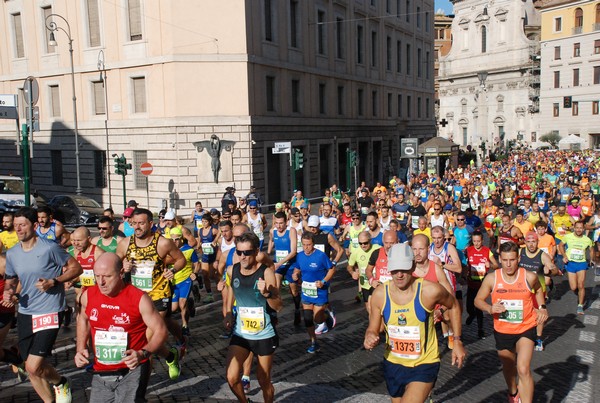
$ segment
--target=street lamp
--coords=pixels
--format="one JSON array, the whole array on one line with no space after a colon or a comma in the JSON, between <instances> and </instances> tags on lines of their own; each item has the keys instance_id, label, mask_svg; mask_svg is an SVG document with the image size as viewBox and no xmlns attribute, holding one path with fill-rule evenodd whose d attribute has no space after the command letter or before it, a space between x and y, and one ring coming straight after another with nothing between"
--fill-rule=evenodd
<instances>
[{"instance_id":1,"label":"street lamp","mask_svg":"<svg viewBox=\"0 0 600 403\"><path fill-rule=\"evenodd\" d=\"M77 115L74 68L73 51L73 40L71 36L70 26L67 20L62 16L58 14L49 14L45 20L46 28L50 31L49 44L51 46L56 46L57 44L54 33L59 30L63 31L66 34L69 41L70 63L71 69L72 91L72 97L74 121L75 141L76 176L77 182L76 194L81 195L82 191L81 187L80 174L79 148L78 137L78 124ZM57 17L63 21L66 25L67 29L60 27L53 21L52 17Z\"/></svg>"},{"instance_id":2,"label":"street lamp","mask_svg":"<svg viewBox=\"0 0 600 403\"><path fill-rule=\"evenodd\" d=\"M105 122L104 120L105 127L106 149L106 162L107 160L106 168L107 182L109 194L109 207L113 208L112 207L112 193L111 189L110 168L109 138L108 123L108 109L107 86L107 73L105 67L105 58L103 50L101 49L98 55L97 67L100 73L100 81L102 82L104 90L105 110Z\"/></svg>"}]
</instances>

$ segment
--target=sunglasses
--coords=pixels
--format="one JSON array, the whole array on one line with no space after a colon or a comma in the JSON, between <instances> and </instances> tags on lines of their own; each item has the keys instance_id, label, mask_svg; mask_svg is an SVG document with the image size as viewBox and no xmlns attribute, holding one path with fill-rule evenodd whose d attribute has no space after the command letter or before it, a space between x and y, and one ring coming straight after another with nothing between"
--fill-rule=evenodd
<instances>
[{"instance_id":1,"label":"sunglasses","mask_svg":"<svg viewBox=\"0 0 600 403\"><path fill-rule=\"evenodd\" d=\"M369 242L359 242L359 245L364 245L362 246L369 245Z\"/></svg>"},{"instance_id":2,"label":"sunglasses","mask_svg":"<svg viewBox=\"0 0 600 403\"><path fill-rule=\"evenodd\" d=\"M258 208L255 207L249 207L249 209L254 210Z\"/></svg>"},{"instance_id":3,"label":"sunglasses","mask_svg":"<svg viewBox=\"0 0 600 403\"><path fill-rule=\"evenodd\" d=\"M107 230L110 228L108 227L97 227L97 229L101 231L103 230Z\"/></svg>"},{"instance_id":4,"label":"sunglasses","mask_svg":"<svg viewBox=\"0 0 600 403\"><path fill-rule=\"evenodd\" d=\"M171 237L172 241L177 241L181 239L181 237Z\"/></svg>"},{"instance_id":5,"label":"sunglasses","mask_svg":"<svg viewBox=\"0 0 600 403\"><path fill-rule=\"evenodd\" d=\"M434 208L434 211L441 211L441 208Z\"/></svg>"},{"instance_id":6,"label":"sunglasses","mask_svg":"<svg viewBox=\"0 0 600 403\"><path fill-rule=\"evenodd\" d=\"M465 219L458 219L457 217L456 221L465 221Z\"/></svg>"},{"instance_id":7,"label":"sunglasses","mask_svg":"<svg viewBox=\"0 0 600 403\"><path fill-rule=\"evenodd\" d=\"M362 217L358 216L352 216L353 219L359 219Z\"/></svg>"},{"instance_id":8,"label":"sunglasses","mask_svg":"<svg viewBox=\"0 0 600 403\"><path fill-rule=\"evenodd\" d=\"M236 249L236 253L238 256L242 256L242 255L246 256L250 256L254 255L255 251L253 250L240 250Z\"/></svg>"},{"instance_id":9,"label":"sunglasses","mask_svg":"<svg viewBox=\"0 0 600 403\"><path fill-rule=\"evenodd\" d=\"M451 237L447 237L446 239L445 237L445 240L450 241L453 239Z\"/></svg>"}]
</instances>

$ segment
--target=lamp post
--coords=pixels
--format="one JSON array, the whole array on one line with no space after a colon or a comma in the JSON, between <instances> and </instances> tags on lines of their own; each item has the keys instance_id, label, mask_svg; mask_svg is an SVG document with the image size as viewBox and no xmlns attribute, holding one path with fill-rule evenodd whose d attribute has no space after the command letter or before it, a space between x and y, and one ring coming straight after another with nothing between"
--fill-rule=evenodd
<instances>
[{"instance_id":1,"label":"lamp post","mask_svg":"<svg viewBox=\"0 0 600 403\"><path fill-rule=\"evenodd\" d=\"M107 182L109 194L109 207L112 208L112 195L110 173L110 162L109 141L108 118L108 109L107 86L107 74L105 66L105 58L103 50L100 50L98 56L97 67L100 73L100 81L102 82L104 90L105 110L105 118L104 122L105 128L106 152L106 168Z\"/></svg>"},{"instance_id":2,"label":"lamp post","mask_svg":"<svg viewBox=\"0 0 600 403\"><path fill-rule=\"evenodd\" d=\"M63 31L67 36L69 43L72 89L72 97L74 121L75 143L76 175L77 183L76 194L81 195L82 191L81 187L80 172L78 133L78 124L76 100L74 67L73 50L73 40L71 35L70 26L67 20L62 16L58 14L49 14L45 20L46 27L50 32L49 45L56 46L57 44L54 33L59 30ZM56 22L51 17L57 17L63 21L66 25L67 29L58 26Z\"/></svg>"}]
</instances>

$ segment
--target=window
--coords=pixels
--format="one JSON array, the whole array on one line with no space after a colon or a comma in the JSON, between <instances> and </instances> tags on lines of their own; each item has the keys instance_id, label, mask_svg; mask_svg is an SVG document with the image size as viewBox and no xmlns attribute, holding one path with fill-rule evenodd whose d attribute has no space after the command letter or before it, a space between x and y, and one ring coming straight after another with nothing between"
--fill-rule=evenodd
<instances>
[{"instance_id":1,"label":"window","mask_svg":"<svg viewBox=\"0 0 600 403\"><path fill-rule=\"evenodd\" d=\"M411 5L410 0L406 0L406 9L405 20L407 23L410 22Z\"/></svg>"},{"instance_id":2,"label":"window","mask_svg":"<svg viewBox=\"0 0 600 403\"><path fill-rule=\"evenodd\" d=\"M63 167L62 150L51 150L50 153L52 169L52 185L57 186L63 186Z\"/></svg>"},{"instance_id":3,"label":"window","mask_svg":"<svg viewBox=\"0 0 600 403\"><path fill-rule=\"evenodd\" d=\"M401 0L397 0L396 3L396 16L399 20L400 19L401 13Z\"/></svg>"},{"instance_id":4,"label":"window","mask_svg":"<svg viewBox=\"0 0 600 403\"><path fill-rule=\"evenodd\" d=\"M462 100L461 98L461 114L463 114L463 115L467 113L467 101L464 97Z\"/></svg>"},{"instance_id":5,"label":"window","mask_svg":"<svg viewBox=\"0 0 600 403\"><path fill-rule=\"evenodd\" d=\"M60 90L58 85L49 85L50 99L50 117L60 117L61 115L60 94Z\"/></svg>"},{"instance_id":6,"label":"window","mask_svg":"<svg viewBox=\"0 0 600 403\"><path fill-rule=\"evenodd\" d=\"M423 67L422 58L422 50L423 49L419 48L417 50L417 77L421 78L422 76L422 65Z\"/></svg>"},{"instance_id":7,"label":"window","mask_svg":"<svg viewBox=\"0 0 600 403\"><path fill-rule=\"evenodd\" d=\"M573 86L579 86L580 84L579 75L579 71L581 71L577 68L578 69L573 69Z\"/></svg>"},{"instance_id":8,"label":"window","mask_svg":"<svg viewBox=\"0 0 600 403\"><path fill-rule=\"evenodd\" d=\"M147 162L148 158L147 151L143 150L133 150L133 159L134 183L136 189L145 189L147 182L147 177L141 173L140 168L142 163Z\"/></svg>"},{"instance_id":9,"label":"window","mask_svg":"<svg viewBox=\"0 0 600 403\"><path fill-rule=\"evenodd\" d=\"M416 24L417 28L420 28L421 26L421 9L418 5L416 8Z\"/></svg>"},{"instance_id":10,"label":"window","mask_svg":"<svg viewBox=\"0 0 600 403\"><path fill-rule=\"evenodd\" d=\"M409 75L411 74L411 46L412 45L408 44L406 46L406 74Z\"/></svg>"},{"instance_id":11,"label":"window","mask_svg":"<svg viewBox=\"0 0 600 403\"><path fill-rule=\"evenodd\" d=\"M556 17L554 20L554 31L557 32L561 32L562 30L562 18L560 17Z\"/></svg>"},{"instance_id":12,"label":"window","mask_svg":"<svg viewBox=\"0 0 600 403\"><path fill-rule=\"evenodd\" d=\"M320 85L319 83L319 93L318 91L319 97L319 113L322 114L326 114L326 85L321 83Z\"/></svg>"},{"instance_id":13,"label":"window","mask_svg":"<svg viewBox=\"0 0 600 403\"><path fill-rule=\"evenodd\" d=\"M559 103L553 103L553 115L554 117L558 117L559 115Z\"/></svg>"},{"instance_id":14,"label":"window","mask_svg":"<svg viewBox=\"0 0 600 403\"><path fill-rule=\"evenodd\" d=\"M94 166L95 186L98 188L107 188L107 162L106 151L100 150L94 150Z\"/></svg>"},{"instance_id":15,"label":"window","mask_svg":"<svg viewBox=\"0 0 600 403\"><path fill-rule=\"evenodd\" d=\"M600 24L600 4L598 4L596 5L595 22L596 24ZM596 26L595 29L598 30L598 28L600 27Z\"/></svg>"},{"instance_id":16,"label":"window","mask_svg":"<svg viewBox=\"0 0 600 403\"><path fill-rule=\"evenodd\" d=\"M393 103L392 93L388 93L387 96L387 116L391 118L392 116L392 101Z\"/></svg>"},{"instance_id":17,"label":"window","mask_svg":"<svg viewBox=\"0 0 600 403\"><path fill-rule=\"evenodd\" d=\"M142 23L141 4L140 0L128 0L128 8L129 36L129 40L132 41L143 40L142 31Z\"/></svg>"},{"instance_id":18,"label":"window","mask_svg":"<svg viewBox=\"0 0 600 403\"><path fill-rule=\"evenodd\" d=\"M298 80L292 80L291 82L292 112L297 113L301 112L300 111L300 104L299 100L300 94L300 81Z\"/></svg>"},{"instance_id":19,"label":"window","mask_svg":"<svg viewBox=\"0 0 600 403\"><path fill-rule=\"evenodd\" d=\"M579 57L581 56L580 47L580 43L574 43L573 52L573 57Z\"/></svg>"},{"instance_id":20,"label":"window","mask_svg":"<svg viewBox=\"0 0 600 403\"><path fill-rule=\"evenodd\" d=\"M572 104L572 116L578 116L578 101L573 101Z\"/></svg>"},{"instance_id":21,"label":"window","mask_svg":"<svg viewBox=\"0 0 600 403\"><path fill-rule=\"evenodd\" d=\"M408 95L410 96L407 96L407 118L411 118L412 116L412 96Z\"/></svg>"},{"instance_id":22,"label":"window","mask_svg":"<svg viewBox=\"0 0 600 403\"><path fill-rule=\"evenodd\" d=\"M364 63L364 31L362 26L361 25L357 25L357 63L361 64Z\"/></svg>"},{"instance_id":23,"label":"window","mask_svg":"<svg viewBox=\"0 0 600 403\"><path fill-rule=\"evenodd\" d=\"M386 12L389 13L391 12L391 0L385 0L386 2Z\"/></svg>"},{"instance_id":24,"label":"window","mask_svg":"<svg viewBox=\"0 0 600 403\"><path fill-rule=\"evenodd\" d=\"M555 71L554 70L553 75L554 88L560 88L560 71Z\"/></svg>"},{"instance_id":25,"label":"window","mask_svg":"<svg viewBox=\"0 0 600 403\"><path fill-rule=\"evenodd\" d=\"M104 85L103 81L96 81L92 83L94 115L105 115L106 113L105 94Z\"/></svg>"},{"instance_id":26,"label":"window","mask_svg":"<svg viewBox=\"0 0 600 403\"><path fill-rule=\"evenodd\" d=\"M468 133L467 128L466 126L462 126L462 129L463 145L467 145L468 143Z\"/></svg>"},{"instance_id":27,"label":"window","mask_svg":"<svg viewBox=\"0 0 600 403\"><path fill-rule=\"evenodd\" d=\"M600 105L600 101L593 101L592 104L592 114L594 115L598 115L599 113Z\"/></svg>"},{"instance_id":28,"label":"window","mask_svg":"<svg viewBox=\"0 0 600 403\"><path fill-rule=\"evenodd\" d=\"M426 98L425 103L425 108L426 118L430 118L430 99L428 98Z\"/></svg>"},{"instance_id":29,"label":"window","mask_svg":"<svg viewBox=\"0 0 600 403\"><path fill-rule=\"evenodd\" d=\"M422 99L421 97L417 97L417 118L422 118Z\"/></svg>"},{"instance_id":30,"label":"window","mask_svg":"<svg viewBox=\"0 0 600 403\"><path fill-rule=\"evenodd\" d=\"M426 53L425 67L426 69L426 79L430 79L430 53L428 50Z\"/></svg>"},{"instance_id":31,"label":"window","mask_svg":"<svg viewBox=\"0 0 600 403\"><path fill-rule=\"evenodd\" d=\"M390 36L387 36L386 41L386 69L391 72L392 66L392 52L391 43L392 41Z\"/></svg>"},{"instance_id":32,"label":"window","mask_svg":"<svg viewBox=\"0 0 600 403\"><path fill-rule=\"evenodd\" d=\"M25 57L24 48L23 38L22 21L20 12L12 15L14 34L15 58L21 58Z\"/></svg>"},{"instance_id":33,"label":"window","mask_svg":"<svg viewBox=\"0 0 600 403\"><path fill-rule=\"evenodd\" d=\"M44 38L46 53L48 54L55 53L56 49L56 45L51 45L49 44L50 36L50 31L45 27L46 19L47 18L52 14L52 8L51 6L47 6L42 8L43 15L44 29L43 27L44 34ZM53 20L52 16L51 18L48 19L49 22Z\"/></svg>"},{"instance_id":34,"label":"window","mask_svg":"<svg viewBox=\"0 0 600 403\"><path fill-rule=\"evenodd\" d=\"M134 113L143 113L147 112L146 94L145 77L136 77L132 78L133 98L134 102L133 109Z\"/></svg>"},{"instance_id":35,"label":"window","mask_svg":"<svg viewBox=\"0 0 600 403\"><path fill-rule=\"evenodd\" d=\"M430 28L429 13L430 12L425 12L425 31L428 32L429 32Z\"/></svg>"},{"instance_id":36,"label":"window","mask_svg":"<svg viewBox=\"0 0 600 403\"><path fill-rule=\"evenodd\" d=\"M275 110L275 77L271 76L266 76L266 107L267 111L274 112Z\"/></svg>"},{"instance_id":37,"label":"window","mask_svg":"<svg viewBox=\"0 0 600 403\"><path fill-rule=\"evenodd\" d=\"M554 60L560 60L561 58L561 47L559 46L555 46L554 49Z\"/></svg>"},{"instance_id":38,"label":"window","mask_svg":"<svg viewBox=\"0 0 600 403\"><path fill-rule=\"evenodd\" d=\"M377 33L376 31L372 31L371 36L371 66L376 68L377 64Z\"/></svg>"},{"instance_id":39,"label":"window","mask_svg":"<svg viewBox=\"0 0 600 403\"><path fill-rule=\"evenodd\" d=\"M88 43L90 47L96 47L101 45L100 34L100 28L99 13L98 0L87 0L87 10L88 36Z\"/></svg>"},{"instance_id":40,"label":"window","mask_svg":"<svg viewBox=\"0 0 600 403\"><path fill-rule=\"evenodd\" d=\"M263 9L264 17L264 22L265 40L271 42L273 41L273 17L271 0L264 0L264 11Z\"/></svg>"},{"instance_id":41,"label":"window","mask_svg":"<svg viewBox=\"0 0 600 403\"><path fill-rule=\"evenodd\" d=\"M401 41L398 40L396 44L396 54L397 58L396 63L396 69L397 73L400 73L401 71L401 64L402 60L401 55Z\"/></svg>"},{"instance_id":42,"label":"window","mask_svg":"<svg viewBox=\"0 0 600 403\"><path fill-rule=\"evenodd\" d=\"M298 0L291 0L290 3L290 46L297 48L298 46Z\"/></svg>"},{"instance_id":43,"label":"window","mask_svg":"<svg viewBox=\"0 0 600 403\"><path fill-rule=\"evenodd\" d=\"M337 111L338 115L343 115L344 113L344 87L342 86L338 86L337 89Z\"/></svg>"},{"instance_id":44,"label":"window","mask_svg":"<svg viewBox=\"0 0 600 403\"><path fill-rule=\"evenodd\" d=\"M402 111L402 96L403 95L399 94L397 96L397 110L398 118L401 118L403 114Z\"/></svg>"},{"instance_id":45,"label":"window","mask_svg":"<svg viewBox=\"0 0 600 403\"><path fill-rule=\"evenodd\" d=\"M344 21L340 18L336 18L336 57L339 59L344 59L344 46L345 42Z\"/></svg>"},{"instance_id":46,"label":"window","mask_svg":"<svg viewBox=\"0 0 600 403\"><path fill-rule=\"evenodd\" d=\"M583 25L583 11L581 8L577 8L575 11L575 15L574 24L575 28L581 28Z\"/></svg>"},{"instance_id":47,"label":"window","mask_svg":"<svg viewBox=\"0 0 600 403\"><path fill-rule=\"evenodd\" d=\"M378 96L377 91L372 91L372 115L373 117L377 117L378 115Z\"/></svg>"},{"instance_id":48,"label":"window","mask_svg":"<svg viewBox=\"0 0 600 403\"><path fill-rule=\"evenodd\" d=\"M317 52L322 55L325 54L325 13L322 11L318 11L317 14Z\"/></svg>"},{"instance_id":49,"label":"window","mask_svg":"<svg viewBox=\"0 0 600 403\"><path fill-rule=\"evenodd\" d=\"M486 53L487 49L487 30L485 26L482 26L481 31L481 51L482 53Z\"/></svg>"},{"instance_id":50,"label":"window","mask_svg":"<svg viewBox=\"0 0 600 403\"><path fill-rule=\"evenodd\" d=\"M593 84L600 84L600 66L594 66L593 75Z\"/></svg>"},{"instance_id":51,"label":"window","mask_svg":"<svg viewBox=\"0 0 600 403\"><path fill-rule=\"evenodd\" d=\"M358 89L357 94L357 110L358 116L363 116L364 112L364 93L363 89Z\"/></svg>"},{"instance_id":52,"label":"window","mask_svg":"<svg viewBox=\"0 0 600 403\"><path fill-rule=\"evenodd\" d=\"M595 40L594 43L594 54L600 54L600 40ZM600 11L600 6L599 9Z\"/></svg>"}]
</instances>

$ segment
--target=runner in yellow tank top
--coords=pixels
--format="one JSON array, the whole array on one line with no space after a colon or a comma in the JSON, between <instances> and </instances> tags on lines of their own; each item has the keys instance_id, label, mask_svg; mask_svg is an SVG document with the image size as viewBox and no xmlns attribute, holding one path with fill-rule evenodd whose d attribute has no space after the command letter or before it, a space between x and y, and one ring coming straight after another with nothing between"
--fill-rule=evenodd
<instances>
[{"instance_id":1,"label":"runner in yellow tank top","mask_svg":"<svg viewBox=\"0 0 600 403\"><path fill-rule=\"evenodd\" d=\"M413 276L415 267L413 250L407 243L393 245L388 254L388 269L391 273L392 280L377 288L371 298L371 314L369 318L369 325L365 335L364 348L371 350L379 344L379 332L382 322L385 324L386 346L384 357L384 377L393 402L401 402L404 396L410 396L411 401L424 401L431 392L439 371L440 364L436 333L434 328L432 311L437 303L447 307L454 332L454 348L452 352L452 364L461 367L466 354L461 341L461 316L460 307L453 296L440 285L420 278Z\"/></svg>"}]
</instances>

